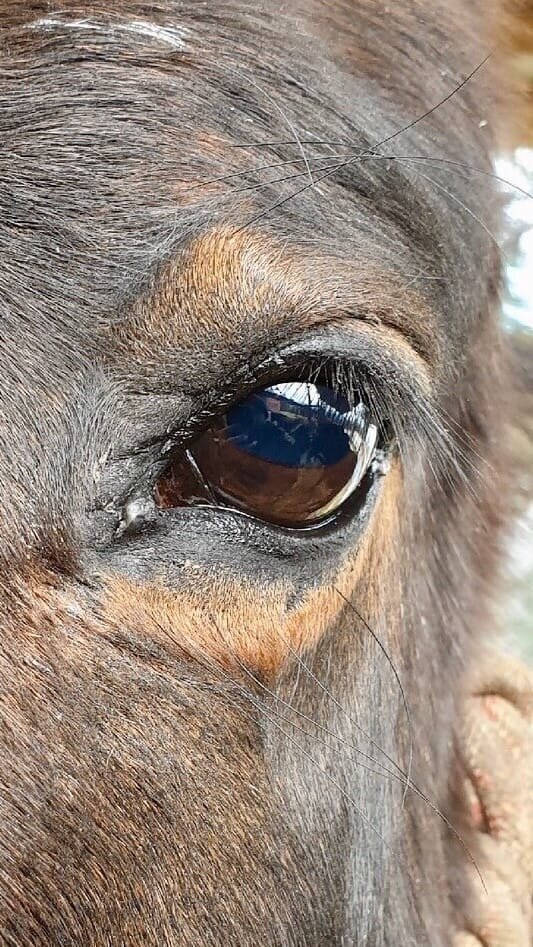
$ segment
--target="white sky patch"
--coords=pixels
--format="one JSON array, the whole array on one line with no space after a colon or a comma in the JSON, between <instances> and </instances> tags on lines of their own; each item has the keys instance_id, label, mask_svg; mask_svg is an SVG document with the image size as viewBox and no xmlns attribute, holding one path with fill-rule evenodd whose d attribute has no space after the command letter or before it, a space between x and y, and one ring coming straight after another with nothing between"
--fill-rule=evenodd
<instances>
[{"instance_id":1,"label":"white sky patch","mask_svg":"<svg viewBox=\"0 0 533 947\"><path fill-rule=\"evenodd\" d=\"M305 382L290 382L277 384L270 386L268 390L299 405L306 406L318 406L322 403L322 398L317 388L314 384Z\"/></svg>"},{"instance_id":2,"label":"white sky patch","mask_svg":"<svg viewBox=\"0 0 533 947\"><path fill-rule=\"evenodd\" d=\"M137 20L125 22L112 20L104 22L91 18L81 19L71 19L54 16L49 16L35 21L28 27L37 30L72 29L89 31L106 34L112 37L114 33L126 33L153 40L176 50L183 50L186 46L185 40L190 32L185 27L163 26L144 20Z\"/></svg>"},{"instance_id":3,"label":"white sky patch","mask_svg":"<svg viewBox=\"0 0 533 947\"><path fill-rule=\"evenodd\" d=\"M508 253L512 255L506 266L507 294L503 306L504 319L511 324L517 324L533 330L533 196L530 198L507 187L511 198L505 210L505 233ZM496 174L533 195L533 149L519 148L509 156L498 158L495 163Z\"/></svg>"}]
</instances>

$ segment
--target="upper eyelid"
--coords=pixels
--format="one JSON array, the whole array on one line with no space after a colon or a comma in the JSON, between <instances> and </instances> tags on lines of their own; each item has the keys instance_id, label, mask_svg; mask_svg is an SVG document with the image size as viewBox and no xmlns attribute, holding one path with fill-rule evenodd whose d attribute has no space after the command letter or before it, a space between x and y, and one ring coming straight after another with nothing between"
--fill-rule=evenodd
<instances>
[{"instance_id":1,"label":"upper eyelid","mask_svg":"<svg viewBox=\"0 0 533 947\"><path fill-rule=\"evenodd\" d=\"M374 377L373 393L390 404L386 414L401 405L391 403L391 386L400 397L403 390L408 402L422 398L431 402L431 387L428 367L397 330L383 329L363 323L343 322L321 328L305 339L289 344L269 357L258 359L239 373L230 387L223 382L218 386L214 385L198 399L198 410L193 409L186 424L177 419L175 429L167 432L160 438L161 443L178 447L186 446L219 415L258 389L279 382L299 378L312 381L311 375L319 373L321 368L339 369L339 373L356 372L364 392L364 377L370 374ZM394 353L390 349L394 337Z\"/></svg>"},{"instance_id":2,"label":"upper eyelid","mask_svg":"<svg viewBox=\"0 0 533 947\"><path fill-rule=\"evenodd\" d=\"M146 451L161 464L173 450L188 446L222 413L254 391L273 383L298 378L304 380L310 365L313 372L326 363L337 366L345 378L348 373L362 381L371 377L373 410L378 422L391 422L395 434L416 426L420 405L425 416L432 413L432 390L430 368L425 360L417 353L399 330L379 323L373 324L358 318L339 314L336 319L310 330L304 335L268 352L259 348L233 376L233 383L228 385L228 376L219 371L217 379L215 373L208 388L189 393L183 385L179 390L135 391L128 383L128 396L131 433L116 459L121 463ZM140 416L153 418L143 439L136 436L134 418Z\"/></svg>"},{"instance_id":3,"label":"upper eyelid","mask_svg":"<svg viewBox=\"0 0 533 947\"><path fill-rule=\"evenodd\" d=\"M244 357L258 359L268 346L283 346L334 324L354 324L388 334L392 342L400 337L429 366L439 363L438 333L430 300L412 287L396 269L381 262L380 250L369 245L354 259L320 246L303 248L297 244L257 230L239 232L223 224L197 236L168 260L147 288L112 326L107 346L116 367L122 361L130 378L133 370L139 390L151 386L160 393L163 386L195 398L200 393L198 382L201 367L204 388L210 384L213 389L220 383L211 368L229 377L235 373L237 350Z\"/></svg>"}]
</instances>

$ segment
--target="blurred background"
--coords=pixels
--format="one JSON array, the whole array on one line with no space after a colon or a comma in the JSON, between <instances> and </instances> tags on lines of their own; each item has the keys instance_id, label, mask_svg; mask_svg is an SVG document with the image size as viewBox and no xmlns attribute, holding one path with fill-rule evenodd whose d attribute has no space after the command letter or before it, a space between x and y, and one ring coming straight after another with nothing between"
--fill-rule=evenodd
<instances>
[{"instance_id":1,"label":"blurred background","mask_svg":"<svg viewBox=\"0 0 533 947\"><path fill-rule=\"evenodd\" d=\"M506 198L504 244L507 284L502 313L505 326L510 335L518 368L516 376L519 385L510 435L514 472L518 489L515 496L515 519L508 543L504 594L501 600L499 619L509 648L533 664L533 196L529 198L510 187L504 187ZM496 162L496 172L503 178L533 195L533 0L524 0L510 26L509 67L518 84L520 95L519 114L501 144L500 155Z\"/></svg>"}]
</instances>

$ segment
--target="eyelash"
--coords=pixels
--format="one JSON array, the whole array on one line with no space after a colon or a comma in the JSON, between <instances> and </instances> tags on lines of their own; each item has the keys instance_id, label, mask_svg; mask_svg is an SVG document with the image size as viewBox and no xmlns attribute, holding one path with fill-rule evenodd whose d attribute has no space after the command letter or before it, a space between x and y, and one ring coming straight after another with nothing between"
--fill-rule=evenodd
<instances>
[{"instance_id":1,"label":"eyelash","mask_svg":"<svg viewBox=\"0 0 533 947\"><path fill-rule=\"evenodd\" d=\"M184 424L180 423L179 429L167 431L159 440L161 447L161 459L166 459L171 451L186 448L218 417L232 408L259 389L289 381L298 381L314 384L321 383L342 392L353 409L361 400L369 407L373 406L373 413L382 423L386 422L384 405L366 379L364 370L355 364L338 357L314 359L310 357L305 359L301 357L278 359L274 370L271 359L254 368L247 368L246 372L236 373L231 386L221 390L212 390L205 395L199 405ZM358 381L356 386L353 381L356 376Z\"/></svg>"}]
</instances>

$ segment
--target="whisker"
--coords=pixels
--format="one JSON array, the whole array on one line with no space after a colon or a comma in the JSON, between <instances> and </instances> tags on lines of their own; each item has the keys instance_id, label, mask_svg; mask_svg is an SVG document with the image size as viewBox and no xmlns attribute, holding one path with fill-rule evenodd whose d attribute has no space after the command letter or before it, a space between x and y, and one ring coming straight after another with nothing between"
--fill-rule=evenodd
<instances>
[{"instance_id":1,"label":"whisker","mask_svg":"<svg viewBox=\"0 0 533 947\"><path fill-rule=\"evenodd\" d=\"M390 161L413 162L431 162L444 164L456 167L460 169L488 177L516 191L524 197L533 200L533 194L526 189L491 170L485 169L460 161L435 155L409 155L383 154L372 149L372 151L360 151L353 154L333 153L318 155L308 155L309 160L341 158L355 158L367 156ZM288 140L275 140L277 141L237 143L229 146L235 148L256 147L288 145L293 143ZM315 139L304 139L303 144L351 147L350 142L330 141ZM276 164L259 166L249 169L250 173L288 164L292 162L296 163L302 159L294 157ZM233 174L213 179L213 181L221 181L235 175L248 173L248 171L240 171ZM374 148L381 147L377 144Z\"/></svg>"},{"instance_id":2,"label":"whisker","mask_svg":"<svg viewBox=\"0 0 533 947\"><path fill-rule=\"evenodd\" d=\"M247 185L234 191L229 191L224 195L225 199L230 199L239 194L271 186L275 184L283 183L306 176L307 171L297 171L292 174L276 178L263 182ZM210 181L203 182L193 185L184 192L187 193L196 189L207 186L212 183L216 183L218 179L222 181L226 179L223 177L219 179L214 178ZM315 173L337 167L335 163L334 165L326 165L315 169ZM300 159L280 163L279 167L285 166L286 164L293 165ZM244 176L248 171L232 173L232 177ZM307 183L306 187L311 186Z\"/></svg>"},{"instance_id":3,"label":"whisker","mask_svg":"<svg viewBox=\"0 0 533 947\"><path fill-rule=\"evenodd\" d=\"M403 162L415 162L424 161L444 164L456 167L460 169L488 177L504 185L514 189L523 196L529 199L533 200L533 194L515 183L508 180L493 172L452 159L444 158L436 156L425 156L399 155L394 158Z\"/></svg>"},{"instance_id":4,"label":"whisker","mask_svg":"<svg viewBox=\"0 0 533 947\"><path fill-rule=\"evenodd\" d=\"M390 667L397 682L400 692L405 711L408 727L409 749L408 762L405 786L402 801L402 807L404 806L407 793L410 784L413 760L413 734L411 714L404 687L399 674L387 650L375 632L353 603L334 585L335 591L346 605L350 608L363 625L378 646L385 657Z\"/></svg>"},{"instance_id":5,"label":"whisker","mask_svg":"<svg viewBox=\"0 0 533 947\"><path fill-rule=\"evenodd\" d=\"M338 790L349 805L352 806L364 823L377 837L389 852L391 856L401 864L405 861L392 848L369 818L355 801L351 795L347 793L338 781L328 773L327 769L321 766L319 762L307 751L278 724L272 719L266 711L262 710L265 716L274 727L284 735L286 739L312 763L315 769L322 773L331 784Z\"/></svg>"},{"instance_id":6,"label":"whisker","mask_svg":"<svg viewBox=\"0 0 533 947\"><path fill-rule=\"evenodd\" d=\"M289 142L298 146L304 162L311 186L313 186L313 178L310 166L301 141L298 135L296 127L270 93L245 72L231 67L225 63L207 58L202 58L203 63L208 64L217 69L230 75L232 75L250 86L260 93L276 110L289 129L294 138Z\"/></svg>"},{"instance_id":7,"label":"whisker","mask_svg":"<svg viewBox=\"0 0 533 947\"><path fill-rule=\"evenodd\" d=\"M364 759L381 768L376 770L365 764L357 762L365 770L379 776L388 776L399 781L404 785L406 780L401 773L396 773L390 770L382 763L327 727L317 722L311 717L298 709L271 689L242 662L238 662L243 672L253 680L254 684L258 686L271 697L284 706L292 713L309 723L315 728L329 736L338 742L346 746L353 752ZM310 737L310 733L302 728L297 728ZM284 721L292 723L288 718L280 714ZM330 744L320 740L324 745L331 748Z\"/></svg>"},{"instance_id":8,"label":"whisker","mask_svg":"<svg viewBox=\"0 0 533 947\"><path fill-rule=\"evenodd\" d=\"M441 184L422 172L418 171L419 176L437 188L447 196L459 206L482 228L499 250L503 253L502 249L497 238L486 224L462 201L452 192Z\"/></svg>"},{"instance_id":9,"label":"whisker","mask_svg":"<svg viewBox=\"0 0 533 947\"><path fill-rule=\"evenodd\" d=\"M421 799L442 822L453 835L462 847L478 874L481 882L486 891L485 883L479 868L471 852L460 834L438 806L417 785L412 779L407 780L403 773L395 773L373 758L356 747L349 741L315 721L307 715L299 711L269 688L241 662L238 662L242 669L256 684L273 698L286 706L293 713L309 722L312 726L325 733L339 743L346 746L352 751L381 767L379 771L357 760L355 765L374 775L388 778L398 781L405 789ZM274 714L305 735L312 738L329 749L334 750L331 745L303 728L298 726L290 719L270 708L269 712ZM243 689L253 704L263 714L265 709L259 700L255 702L252 696Z\"/></svg>"},{"instance_id":10,"label":"whisker","mask_svg":"<svg viewBox=\"0 0 533 947\"><path fill-rule=\"evenodd\" d=\"M404 164L420 162L438 163L447 165L473 173L488 177L505 186L512 188L525 198L533 200L533 194L516 184L491 171L479 168L460 161L434 156L408 155L385 155L373 152L361 153L354 155L342 153L326 155L308 155L305 160L307 166L310 161L322 160L326 157L330 159L373 160L396 161ZM305 159L293 157L293 158L261 165L257 165L215 177L195 184L186 189L185 193L189 193L197 189L224 182L251 174L296 164ZM292 175L249 186L227 195L228 198L247 190L253 190L278 183L282 183L302 176L304 172L298 172ZM316 169L316 173L330 170L333 166L328 164ZM309 143L321 144L321 142L310 139ZM424 277L430 279L439 279L434 277ZM292 142L280 142L289 145ZM433 182L438 187L438 182Z\"/></svg>"},{"instance_id":11,"label":"whisker","mask_svg":"<svg viewBox=\"0 0 533 947\"><path fill-rule=\"evenodd\" d=\"M304 150L303 145L298 136L296 128L292 122L272 96L248 75L244 73L236 73L247 82L264 96L278 112L294 136L294 143L298 146L305 164L311 187L314 183L311 168L307 157ZM224 65L223 69L229 69Z\"/></svg>"},{"instance_id":12,"label":"whisker","mask_svg":"<svg viewBox=\"0 0 533 947\"><path fill-rule=\"evenodd\" d=\"M180 639L190 645L191 657L195 654L200 663L214 671L216 675L225 679L257 710L298 749L303 753L318 770L339 790L341 794L385 845L395 859L399 858L358 805L336 780L302 747L274 721L258 700L214 659L206 655L192 638L181 632L179 637L174 635L160 624L159 629L174 646L180 646ZM467 855L478 875L483 888L487 892L486 886L480 870L473 856L460 835L448 819L438 808L411 780L408 789L419 796L443 822L455 837ZM341 710L356 727L361 730L359 726L330 692L314 674L302 660L301 665L307 673ZM401 781L405 774L398 765L375 742L371 741L389 760L399 772L378 775L388 775ZM347 742L333 733L329 731L330 735L343 742ZM290 649L297 659L300 660L294 649ZM362 768L370 769L363 764L359 764ZM292 726L296 726L291 721L287 721ZM251 720L255 719L252 715L248 715ZM313 726L318 726L313 720ZM377 765L384 766L377 761ZM215 627L220 630L215 622Z\"/></svg>"},{"instance_id":13,"label":"whisker","mask_svg":"<svg viewBox=\"0 0 533 947\"><path fill-rule=\"evenodd\" d=\"M369 742L376 750L382 754L385 758L402 776L407 777L402 768L371 736L346 709L326 686L314 673L308 665L288 642L285 643L289 651L296 661L301 665L303 669L319 688L346 717L349 721Z\"/></svg>"},{"instance_id":14,"label":"whisker","mask_svg":"<svg viewBox=\"0 0 533 947\"><path fill-rule=\"evenodd\" d=\"M305 160L307 165L310 161L324 160L326 155L307 155L305 159L294 157L276 162L248 167L199 182L187 188L186 193L204 187L234 179L238 177L287 166L297 164ZM352 153L339 153L326 156L332 159L346 159L350 157ZM324 170L324 168L319 168L318 171ZM274 181L265 183L277 183Z\"/></svg>"},{"instance_id":15,"label":"whisker","mask_svg":"<svg viewBox=\"0 0 533 947\"><path fill-rule=\"evenodd\" d=\"M330 784L336 788L345 800L355 811L363 822L377 837L393 857L402 865L403 861L398 854L394 851L373 823L360 807L355 800L328 771L283 728L273 718L270 714L250 692L236 682L234 678L218 663L213 659L202 655L201 661L221 676L230 682L269 722L275 729L282 733L291 744L312 763L313 767L324 775ZM174 636L165 627L160 626L160 630L165 634L174 645L179 644L181 638L192 646L192 653L201 653L196 643L186 635Z\"/></svg>"},{"instance_id":16,"label":"whisker","mask_svg":"<svg viewBox=\"0 0 533 947\"><path fill-rule=\"evenodd\" d=\"M306 184L292 194L281 199L271 205L239 229L238 232L254 224L273 211L278 209L290 200L302 193L310 187L320 183L338 170L346 168L358 158L366 155L392 141L427 118L459 92L487 62L493 51L491 51L460 83L436 104L404 126L372 146L372 148L341 163L330 169L319 177L315 178L314 185Z\"/></svg>"}]
</instances>

